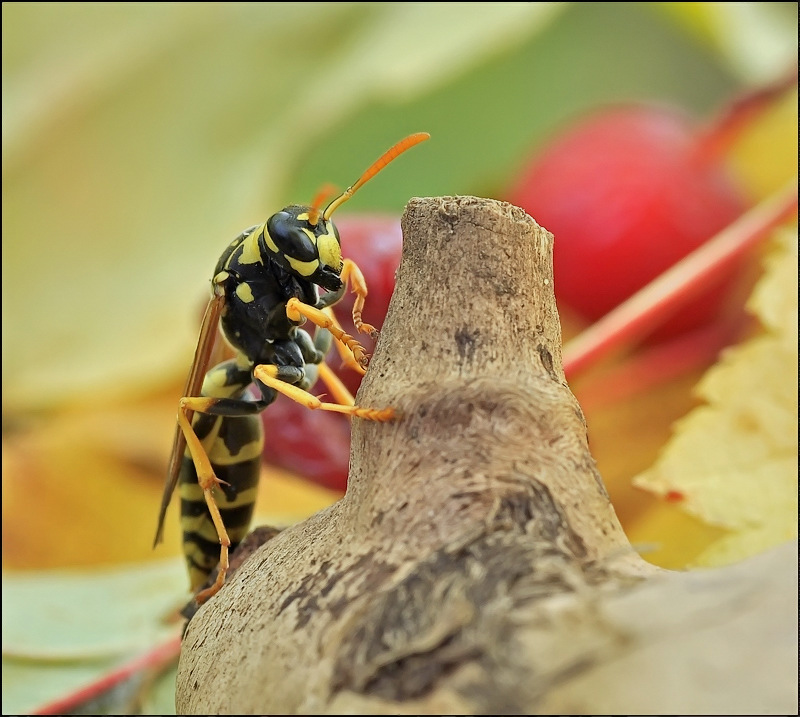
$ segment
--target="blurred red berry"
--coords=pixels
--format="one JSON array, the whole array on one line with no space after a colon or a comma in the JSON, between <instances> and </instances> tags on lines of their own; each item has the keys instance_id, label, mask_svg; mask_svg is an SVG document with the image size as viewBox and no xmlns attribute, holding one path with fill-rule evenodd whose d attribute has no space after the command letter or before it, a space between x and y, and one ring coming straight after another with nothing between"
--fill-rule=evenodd
<instances>
[{"instance_id":1,"label":"blurred red berry","mask_svg":"<svg viewBox=\"0 0 800 717\"><path fill-rule=\"evenodd\" d=\"M560 303L595 321L739 216L745 207L713 152L703 152L700 145L714 137L706 133L702 140L685 116L665 108L633 106L619 108L590 118L555 140L528 166L508 197L554 234L555 290ZM349 458L350 420L339 414L309 410L281 397L263 415L267 436L264 458L269 463L292 470L319 484L343 491L346 486ZM369 288L363 319L380 329L389 304L403 243L398 217L384 215L342 216L336 222L341 235L343 255L354 260L364 273ZM673 334L713 319L725 297L719 282L665 329ZM333 349L327 361L355 396L362 377L341 365L339 356ZM353 297L349 292L334 309L345 330L353 334L351 315ZM371 351L370 338L360 335L361 342ZM325 393L324 385L316 384L314 394Z\"/></svg>"},{"instance_id":2,"label":"blurred red berry","mask_svg":"<svg viewBox=\"0 0 800 717\"><path fill-rule=\"evenodd\" d=\"M350 433L350 423L348 418L340 414L311 410L283 396L279 396L262 414L265 430L265 443L263 459L266 463L289 470L318 484L336 490L345 490L349 465ZM319 394L323 390L319 384L312 389L312 393Z\"/></svg>"},{"instance_id":3,"label":"blurred red berry","mask_svg":"<svg viewBox=\"0 0 800 717\"><path fill-rule=\"evenodd\" d=\"M590 321L597 320L737 218L746 207L716 154L702 151L704 143L714 139L707 133L701 135L685 114L660 106L623 106L595 114L550 141L527 166L511 190L508 200L526 210L535 220L554 234L554 268L555 290L558 302ZM731 276L721 277L707 288L706 292L659 332L660 339L701 325L715 319L724 303Z\"/></svg>"}]
</instances>

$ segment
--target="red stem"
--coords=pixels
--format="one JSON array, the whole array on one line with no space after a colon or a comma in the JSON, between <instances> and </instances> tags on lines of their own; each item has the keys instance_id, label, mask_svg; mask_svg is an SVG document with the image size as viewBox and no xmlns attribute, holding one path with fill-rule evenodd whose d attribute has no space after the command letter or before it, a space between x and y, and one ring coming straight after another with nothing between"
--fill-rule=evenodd
<instances>
[{"instance_id":1,"label":"red stem","mask_svg":"<svg viewBox=\"0 0 800 717\"><path fill-rule=\"evenodd\" d=\"M722 349L729 344L741 331L738 321L723 321L714 323L639 352L620 364L589 379L585 385L579 384L573 388L583 409L590 411L598 407L624 400L631 396L638 395L689 372L706 367L714 361Z\"/></svg>"},{"instance_id":2,"label":"red stem","mask_svg":"<svg viewBox=\"0 0 800 717\"><path fill-rule=\"evenodd\" d=\"M77 713L82 705L100 697L112 689L141 673L157 674L175 661L180 653L181 638L176 636L144 654L113 670L99 679L65 696L50 702L31 712L32 715L51 715Z\"/></svg>"},{"instance_id":3,"label":"red stem","mask_svg":"<svg viewBox=\"0 0 800 717\"><path fill-rule=\"evenodd\" d=\"M564 346L564 369L567 374L575 375L614 350L631 344L654 329L702 290L709 278L735 263L775 229L796 214L798 205L797 186L793 185L777 193L744 214L718 234L668 270Z\"/></svg>"},{"instance_id":4,"label":"red stem","mask_svg":"<svg viewBox=\"0 0 800 717\"><path fill-rule=\"evenodd\" d=\"M716 162L729 153L731 147L745 130L752 125L753 121L772 107L781 96L797 87L798 72L796 66L772 83L749 91L729 103L721 114L717 117L702 131L698 135L694 150L694 158L700 165L707 165Z\"/></svg>"}]
</instances>

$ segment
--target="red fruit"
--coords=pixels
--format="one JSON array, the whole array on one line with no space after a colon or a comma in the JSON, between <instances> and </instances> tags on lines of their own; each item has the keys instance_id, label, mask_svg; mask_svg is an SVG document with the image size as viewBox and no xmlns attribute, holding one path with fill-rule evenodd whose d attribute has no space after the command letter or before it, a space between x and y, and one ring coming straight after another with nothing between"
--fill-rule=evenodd
<instances>
[{"instance_id":1,"label":"red fruit","mask_svg":"<svg viewBox=\"0 0 800 717\"><path fill-rule=\"evenodd\" d=\"M320 485L336 490L345 490L349 464L350 436L350 420L343 415L308 409L280 395L262 414L265 430L265 443L263 458L265 463L292 471ZM317 395L323 390L319 384L311 390Z\"/></svg>"},{"instance_id":2,"label":"red fruit","mask_svg":"<svg viewBox=\"0 0 800 717\"><path fill-rule=\"evenodd\" d=\"M264 462L296 472L319 485L342 491L346 488L349 463L350 439L350 419L340 414L308 409L280 395L262 414L265 428ZM355 261L365 274L368 290L363 319L381 329L394 286L394 279L402 247L402 234L398 217L387 215L351 216L335 219L341 238L343 255ZM341 365L339 354L332 348L327 362L354 395L360 386L361 375ZM354 333L351 315L354 297L349 291L335 308L336 316L348 333ZM325 384L318 382L312 389L312 393L319 395L326 392ZM370 352L372 344L368 336L359 333L359 339Z\"/></svg>"},{"instance_id":3,"label":"red fruit","mask_svg":"<svg viewBox=\"0 0 800 717\"><path fill-rule=\"evenodd\" d=\"M373 325L380 331L394 288L396 272L400 262L402 247L402 235L399 216L376 215L348 215L334 220L339 230L343 256L353 260L361 269L364 274L368 289L363 316L364 321ZM352 320L353 294L349 291L335 307L336 315L345 330L354 334ZM361 378L355 371L341 369L338 354L333 349L328 362L344 381L353 394L358 390ZM366 334L360 333L357 337L371 352L372 342Z\"/></svg>"},{"instance_id":4,"label":"red fruit","mask_svg":"<svg viewBox=\"0 0 800 717\"><path fill-rule=\"evenodd\" d=\"M550 142L525 170L510 193L509 201L523 208L555 236L554 253L555 294L559 302L591 321L597 320L737 218L746 207L715 155L702 151L711 135L700 135L690 121L677 111L651 106L625 106L595 114ZM661 338L707 323L718 315L732 277L726 276L708 287L707 291L659 332Z\"/></svg>"}]
</instances>

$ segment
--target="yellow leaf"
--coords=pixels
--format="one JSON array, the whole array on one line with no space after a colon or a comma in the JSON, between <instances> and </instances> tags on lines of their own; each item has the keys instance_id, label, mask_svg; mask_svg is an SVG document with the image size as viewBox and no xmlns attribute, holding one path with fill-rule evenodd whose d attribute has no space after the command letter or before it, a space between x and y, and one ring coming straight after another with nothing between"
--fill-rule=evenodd
<instances>
[{"instance_id":1,"label":"yellow leaf","mask_svg":"<svg viewBox=\"0 0 800 717\"><path fill-rule=\"evenodd\" d=\"M754 289L747 306L769 331L771 336L780 341L782 349L797 354L798 332L797 239L797 234L787 231L778 236L779 247L765 259L765 276Z\"/></svg>"},{"instance_id":2,"label":"yellow leaf","mask_svg":"<svg viewBox=\"0 0 800 717\"><path fill-rule=\"evenodd\" d=\"M798 312L796 270L797 264L797 236L785 231L779 235L776 248L767 261L766 272L754 291L749 306L765 326L762 334L727 352L722 361L710 370L697 387L697 394L706 402L677 423L673 437L653 467L636 478L634 484L662 496L682 494L681 508L709 524L723 528L728 532L699 555L694 563L709 566L737 561L797 536L797 328Z\"/></svg>"},{"instance_id":3,"label":"yellow leaf","mask_svg":"<svg viewBox=\"0 0 800 717\"><path fill-rule=\"evenodd\" d=\"M765 110L763 114L743 128L742 132L732 147L728 160L739 183L754 202L762 200L780 189L797 174L798 134L798 94L796 90L787 93Z\"/></svg>"}]
</instances>

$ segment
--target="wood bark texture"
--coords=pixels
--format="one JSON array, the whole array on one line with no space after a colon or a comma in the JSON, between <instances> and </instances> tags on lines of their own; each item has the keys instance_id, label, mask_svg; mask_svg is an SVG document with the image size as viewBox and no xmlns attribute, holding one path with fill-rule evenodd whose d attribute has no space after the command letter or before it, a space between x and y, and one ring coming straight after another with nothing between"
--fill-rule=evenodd
<instances>
[{"instance_id":1,"label":"wood bark texture","mask_svg":"<svg viewBox=\"0 0 800 717\"><path fill-rule=\"evenodd\" d=\"M342 501L273 537L254 554L188 625L179 665L177 700L178 714L397 713L451 714L565 712L692 712L658 676L658 649L653 659L657 688L629 689L644 664L636 657L662 642L677 651L719 597L721 576L670 574L648 565L632 550L620 526L589 451L583 415L563 376L559 321L553 293L552 236L519 208L498 201L469 197L411 199L403 217L404 248L395 291L374 357L357 398L358 405L396 408L401 416L390 424L354 419L349 486ZM752 596L737 616L758 614L766 597L763 582L726 572L734 594ZM728 705L722 684L731 672L720 669L700 711L718 712ZM773 663L785 666L785 638ZM770 609L786 616L786 604Z\"/></svg>"}]
</instances>

